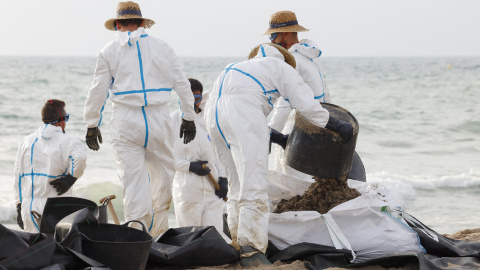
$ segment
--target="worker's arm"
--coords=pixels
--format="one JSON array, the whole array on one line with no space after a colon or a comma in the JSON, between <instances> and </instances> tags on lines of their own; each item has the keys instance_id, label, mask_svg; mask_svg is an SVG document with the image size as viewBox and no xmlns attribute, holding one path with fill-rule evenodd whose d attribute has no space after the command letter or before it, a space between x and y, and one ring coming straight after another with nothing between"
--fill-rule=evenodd
<instances>
[{"instance_id":1,"label":"worker's arm","mask_svg":"<svg viewBox=\"0 0 480 270\"><path fill-rule=\"evenodd\" d=\"M329 112L321 106L319 102L314 99L313 91L306 85L298 73L291 67L287 65L281 65L281 87L278 89L281 95L290 103L291 107L295 109L299 112L309 121L313 124L320 127L325 127L329 119Z\"/></svg>"},{"instance_id":2,"label":"worker's arm","mask_svg":"<svg viewBox=\"0 0 480 270\"><path fill-rule=\"evenodd\" d=\"M92 84L88 92L87 99L85 104L84 113L85 122L88 128L98 127L101 123L103 110L107 99L109 95L109 90L110 86L113 82L113 77L110 68L104 57L101 51L97 56L97 60L96 67Z\"/></svg>"},{"instance_id":3,"label":"worker's arm","mask_svg":"<svg viewBox=\"0 0 480 270\"><path fill-rule=\"evenodd\" d=\"M80 178L83 174L86 167L86 164L87 156L85 144L74 138L71 138L72 143L71 144L69 154L67 158L68 162L67 173L68 174L76 178Z\"/></svg>"},{"instance_id":4,"label":"worker's arm","mask_svg":"<svg viewBox=\"0 0 480 270\"><path fill-rule=\"evenodd\" d=\"M277 101L274 111L273 115L269 123L269 126L274 129L281 132L283 129L288 119L289 114L291 113L292 109L289 103L283 98L279 98Z\"/></svg>"},{"instance_id":5,"label":"worker's arm","mask_svg":"<svg viewBox=\"0 0 480 270\"><path fill-rule=\"evenodd\" d=\"M194 103L194 99L190 84L183 70L184 67L183 64L172 48L168 48L170 49L171 63L171 67L173 83L173 89L177 94L179 99L181 110L183 114L183 119L189 121L194 121L196 114L193 108Z\"/></svg>"},{"instance_id":6,"label":"worker's arm","mask_svg":"<svg viewBox=\"0 0 480 270\"><path fill-rule=\"evenodd\" d=\"M21 175L20 166L22 162L23 153L22 149L23 149L24 142L22 140L22 142L19 146L17 151L16 160L14 164L14 184L13 182L15 201L15 205L19 204L22 200L20 192L21 189L20 184L21 186L20 177Z\"/></svg>"}]
</instances>

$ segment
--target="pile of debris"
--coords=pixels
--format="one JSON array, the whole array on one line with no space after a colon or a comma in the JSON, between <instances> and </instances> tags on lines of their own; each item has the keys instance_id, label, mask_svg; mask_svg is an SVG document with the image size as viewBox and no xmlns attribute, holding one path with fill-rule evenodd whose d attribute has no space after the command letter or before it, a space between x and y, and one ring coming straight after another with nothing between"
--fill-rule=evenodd
<instances>
[{"instance_id":1,"label":"pile of debris","mask_svg":"<svg viewBox=\"0 0 480 270\"><path fill-rule=\"evenodd\" d=\"M322 214L324 214L334 207L340 204L360 196L361 194L356 190L348 187L346 181L342 181L335 179L329 179L314 177L315 181L302 196L298 195L293 197L288 200L282 200L275 208L274 213L281 213L291 211L316 211Z\"/></svg>"}]
</instances>

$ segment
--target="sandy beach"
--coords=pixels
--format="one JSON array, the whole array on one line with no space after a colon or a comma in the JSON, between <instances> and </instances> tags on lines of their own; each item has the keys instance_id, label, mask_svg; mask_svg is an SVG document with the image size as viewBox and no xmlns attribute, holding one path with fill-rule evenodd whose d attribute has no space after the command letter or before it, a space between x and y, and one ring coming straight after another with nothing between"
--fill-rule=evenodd
<instances>
[{"instance_id":1,"label":"sandy beach","mask_svg":"<svg viewBox=\"0 0 480 270\"><path fill-rule=\"evenodd\" d=\"M293 262L289 263L276 262L272 265L247 268L254 270L269 270L273 269L290 270L299 270L308 269L304 264L304 262L298 260ZM468 241L475 241L480 242L480 228L476 228L474 229L468 229L460 231L449 235L444 233L444 237L445 236L452 239ZM386 268L379 266L368 266L356 268L354 269L373 270L395 269L404 270L415 270L419 269L415 263L411 263L399 268ZM164 269L197 269L201 270L214 269L243 269L238 262L237 263L226 265L211 267L185 268L161 268ZM331 267L326 270L339 270L350 269L352 268Z\"/></svg>"}]
</instances>

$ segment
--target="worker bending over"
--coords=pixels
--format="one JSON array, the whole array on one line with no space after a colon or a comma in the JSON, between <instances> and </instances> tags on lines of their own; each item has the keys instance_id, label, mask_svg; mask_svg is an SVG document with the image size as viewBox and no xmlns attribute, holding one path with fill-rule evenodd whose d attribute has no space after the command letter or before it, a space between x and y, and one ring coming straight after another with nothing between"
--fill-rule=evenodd
<instances>
[{"instance_id":1,"label":"worker bending over","mask_svg":"<svg viewBox=\"0 0 480 270\"><path fill-rule=\"evenodd\" d=\"M267 123L267 116L270 112L276 99L282 97L309 121L316 126L325 127L329 121L329 113L313 97L312 91L304 82L295 69L295 58L285 49L275 44L263 44L254 48L250 54L250 60L229 64L218 76L206 105L206 119L207 129L215 146L218 157L224 166L229 180L229 188L227 205L228 223L233 245L238 245L241 250L241 266L248 266L260 263L269 264L264 254L268 243L268 222L269 214L267 176L268 178L268 162L269 140L286 146L286 136L271 131ZM347 142L354 133L351 125L343 122L342 129L326 126L340 133Z\"/></svg>"}]
</instances>

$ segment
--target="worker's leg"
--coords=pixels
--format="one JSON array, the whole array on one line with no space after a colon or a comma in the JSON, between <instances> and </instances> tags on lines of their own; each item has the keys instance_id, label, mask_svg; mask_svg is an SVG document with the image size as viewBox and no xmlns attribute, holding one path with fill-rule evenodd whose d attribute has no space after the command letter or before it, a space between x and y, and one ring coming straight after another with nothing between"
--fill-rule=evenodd
<instances>
[{"instance_id":1,"label":"worker's leg","mask_svg":"<svg viewBox=\"0 0 480 270\"><path fill-rule=\"evenodd\" d=\"M152 203L147 168L145 161L145 150L143 143L145 136L145 128L141 109L134 109L126 107L116 106L113 111L113 115L111 123L112 141L112 146L114 150L118 176L122 185L123 190L124 204L124 211L125 221L136 220L140 220L147 228L151 225ZM142 227L135 223L131 223L130 226L140 229Z\"/></svg>"},{"instance_id":2,"label":"worker's leg","mask_svg":"<svg viewBox=\"0 0 480 270\"><path fill-rule=\"evenodd\" d=\"M175 173L173 147L173 133L171 127L171 122L168 107L160 106L147 106L145 108L148 124L148 139L146 149L146 159L149 170L150 178L150 184L154 211L153 224L151 228L150 234L155 237L163 233L169 228L168 221L168 211L171 203L172 193L172 186L173 178Z\"/></svg>"},{"instance_id":3,"label":"worker's leg","mask_svg":"<svg viewBox=\"0 0 480 270\"><path fill-rule=\"evenodd\" d=\"M231 240L224 234L223 229L223 213L225 205L225 202L221 199L217 197L205 204L204 211L202 217L202 226L214 226L216 229L222 236L227 243L231 243ZM213 189L212 192L213 194Z\"/></svg>"},{"instance_id":4,"label":"worker's leg","mask_svg":"<svg viewBox=\"0 0 480 270\"><path fill-rule=\"evenodd\" d=\"M193 202L188 201L188 198L183 198L179 196L173 196L173 197L177 227L198 226L202 226L202 214L204 210L204 205L195 201ZM174 194L178 194L174 189Z\"/></svg>"},{"instance_id":5,"label":"worker's leg","mask_svg":"<svg viewBox=\"0 0 480 270\"><path fill-rule=\"evenodd\" d=\"M211 139L215 146L215 151L219 160L223 166L229 183L228 184L229 190L227 195L228 199L227 204L227 219L228 227L231 237L233 245L239 248L237 241L238 219L239 215L238 206L240 187L237 173L230 149L228 147L225 141L216 127L215 125L214 128L210 128L209 132ZM207 129L209 126L207 118Z\"/></svg>"}]
</instances>

